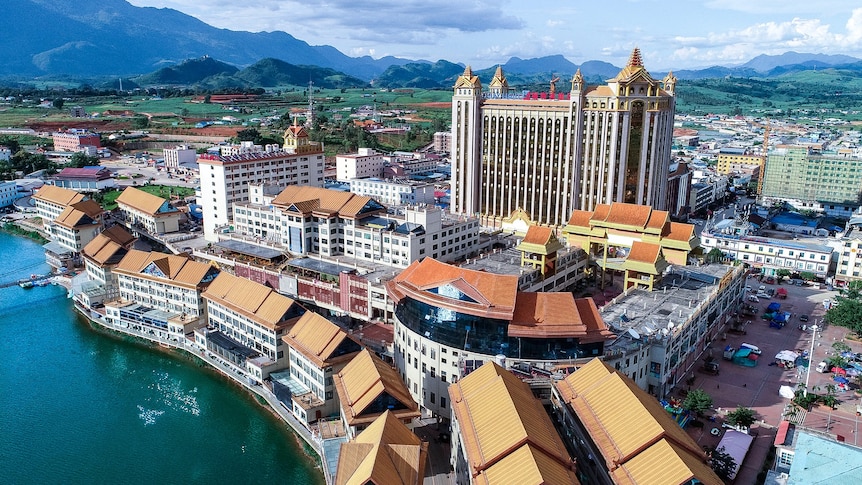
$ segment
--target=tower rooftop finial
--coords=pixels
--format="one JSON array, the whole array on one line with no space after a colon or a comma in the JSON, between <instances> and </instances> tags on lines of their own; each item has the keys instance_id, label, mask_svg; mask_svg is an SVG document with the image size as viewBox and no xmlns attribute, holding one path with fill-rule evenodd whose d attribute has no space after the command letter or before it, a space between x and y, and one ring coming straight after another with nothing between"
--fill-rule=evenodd
<instances>
[{"instance_id":1,"label":"tower rooftop finial","mask_svg":"<svg viewBox=\"0 0 862 485\"><path fill-rule=\"evenodd\" d=\"M635 47L631 54L628 62L628 66L635 67L643 67L643 61L642 63L641 53L638 47Z\"/></svg>"}]
</instances>

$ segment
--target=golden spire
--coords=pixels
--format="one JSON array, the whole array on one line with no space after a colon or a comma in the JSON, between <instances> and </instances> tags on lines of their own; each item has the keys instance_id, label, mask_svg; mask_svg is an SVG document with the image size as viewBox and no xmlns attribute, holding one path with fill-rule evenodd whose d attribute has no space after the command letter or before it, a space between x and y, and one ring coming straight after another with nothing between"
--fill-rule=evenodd
<instances>
[{"instance_id":1,"label":"golden spire","mask_svg":"<svg viewBox=\"0 0 862 485\"><path fill-rule=\"evenodd\" d=\"M663 85L663 89L670 95L674 95L675 87L677 80L672 71L669 71L668 73L662 81Z\"/></svg>"},{"instance_id":2,"label":"golden spire","mask_svg":"<svg viewBox=\"0 0 862 485\"><path fill-rule=\"evenodd\" d=\"M471 67L467 65L462 75L457 78L454 88L459 88L463 87L476 88L481 89L481 83L478 78L478 77L473 74Z\"/></svg>"},{"instance_id":3,"label":"golden spire","mask_svg":"<svg viewBox=\"0 0 862 485\"><path fill-rule=\"evenodd\" d=\"M582 91L584 87L584 79L579 67L571 80L571 86L572 84L571 91Z\"/></svg>"},{"instance_id":4,"label":"golden spire","mask_svg":"<svg viewBox=\"0 0 862 485\"><path fill-rule=\"evenodd\" d=\"M508 86L507 80L503 72L502 67L498 65L496 69L495 73L489 86L492 87L497 87Z\"/></svg>"}]
</instances>

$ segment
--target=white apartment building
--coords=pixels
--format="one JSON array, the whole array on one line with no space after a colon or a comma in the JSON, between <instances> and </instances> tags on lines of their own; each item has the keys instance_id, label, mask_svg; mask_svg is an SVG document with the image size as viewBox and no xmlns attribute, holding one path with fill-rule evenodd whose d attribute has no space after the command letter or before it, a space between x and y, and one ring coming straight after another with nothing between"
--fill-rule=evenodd
<instances>
[{"instance_id":1,"label":"white apartment building","mask_svg":"<svg viewBox=\"0 0 862 485\"><path fill-rule=\"evenodd\" d=\"M179 220L184 217L183 213L174 207L166 200L134 187L126 187L116 201L126 223L131 230L138 227L151 234L165 234L179 231Z\"/></svg>"},{"instance_id":2,"label":"white apartment building","mask_svg":"<svg viewBox=\"0 0 862 485\"><path fill-rule=\"evenodd\" d=\"M251 152L228 156L207 154L199 156L200 186L200 194L198 201L202 208L204 217L203 221L204 235L207 240L217 242L217 231L229 228L234 204L249 201L249 184L271 183L279 185L299 185L317 187L323 186L324 157L323 146L309 141L307 132L302 127L292 126L285 133L285 142L281 150L271 146L266 147L268 151Z\"/></svg>"},{"instance_id":3,"label":"white apartment building","mask_svg":"<svg viewBox=\"0 0 862 485\"><path fill-rule=\"evenodd\" d=\"M196 163L197 157L196 150L186 145L179 145L173 148L165 148L163 151L164 162L166 168L178 168L183 165L192 165Z\"/></svg>"},{"instance_id":4,"label":"white apartment building","mask_svg":"<svg viewBox=\"0 0 862 485\"><path fill-rule=\"evenodd\" d=\"M17 185L15 181L0 181L0 208L11 206L17 198L18 193L17 190Z\"/></svg>"},{"instance_id":5,"label":"white apartment building","mask_svg":"<svg viewBox=\"0 0 862 485\"><path fill-rule=\"evenodd\" d=\"M355 179L350 181L350 191L354 194L371 197L385 205L405 205L426 204L433 205L435 201L434 192L434 184L410 181L405 179L384 180L374 177L363 179Z\"/></svg>"},{"instance_id":6,"label":"white apartment building","mask_svg":"<svg viewBox=\"0 0 862 485\"><path fill-rule=\"evenodd\" d=\"M43 221L43 223L50 232L50 223L56 219L69 205L84 200L84 195L72 190L62 188L51 185L43 185L41 189L33 195L32 200L39 216Z\"/></svg>"},{"instance_id":7,"label":"white apartment building","mask_svg":"<svg viewBox=\"0 0 862 485\"><path fill-rule=\"evenodd\" d=\"M78 253L102 231L103 225L102 216L104 212L99 204L92 200L85 200L70 205L52 222L52 229L53 241L73 252Z\"/></svg>"},{"instance_id":8,"label":"white apartment building","mask_svg":"<svg viewBox=\"0 0 862 485\"><path fill-rule=\"evenodd\" d=\"M105 304L107 319L117 325L134 326L149 330L163 338L184 338L196 328L206 325L206 307L202 294L219 273L218 268L210 264L197 262L184 255L172 255L155 252L147 252L131 249L113 270L118 282L120 298Z\"/></svg>"},{"instance_id":9,"label":"white apartment building","mask_svg":"<svg viewBox=\"0 0 862 485\"><path fill-rule=\"evenodd\" d=\"M706 253L715 247L720 250L729 258L747 264L752 267L761 269L764 275L775 276L778 269L786 269L792 272L811 272L818 278L825 278L829 271L833 250L830 246L803 243L785 240L754 236L743 236L731 234L715 233L705 230L701 235L702 246Z\"/></svg>"},{"instance_id":10,"label":"white apartment building","mask_svg":"<svg viewBox=\"0 0 862 485\"><path fill-rule=\"evenodd\" d=\"M282 338L288 328L296 322L307 310L291 299L278 293L271 288L244 278L237 277L228 273L220 273L202 296L207 305L208 331L199 330L195 336L197 341L227 358L240 369L253 375L259 380L265 379L271 372L287 368L289 360Z\"/></svg>"},{"instance_id":11,"label":"white apartment building","mask_svg":"<svg viewBox=\"0 0 862 485\"><path fill-rule=\"evenodd\" d=\"M317 313L307 311L287 333L283 338L289 353L292 396L292 412L297 418L307 425L322 418L338 413L340 409L338 399L333 380L333 375L341 371L348 362L362 349L361 345L338 326Z\"/></svg>"},{"instance_id":12,"label":"white apartment building","mask_svg":"<svg viewBox=\"0 0 862 485\"><path fill-rule=\"evenodd\" d=\"M243 204L235 207L233 217L235 233L256 237L280 244L296 255L351 256L360 261L369 261L405 268L413 261L428 256L444 261L454 261L475 253L478 242L479 224L475 218L447 216L441 209L431 206L398 208L395 215L386 213L384 207L371 198L339 191L310 187L290 186L267 204Z\"/></svg>"},{"instance_id":13,"label":"white apartment building","mask_svg":"<svg viewBox=\"0 0 862 485\"><path fill-rule=\"evenodd\" d=\"M451 149L451 141L452 135L451 131L447 132L435 132L433 136L434 151L438 153L449 153Z\"/></svg>"},{"instance_id":14,"label":"white apartment building","mask_svg":"<svg viewBox=\"0 0 862 485\"><path fill-rule=\"evenodd\" d=\"M114 225L103 231L85 246L81 252L84 261L87 277L90 283L82 285L81 292L73 296L88 308L92 308L95 304L119 298L118 278L112 271L128 252L135 240L133 236L120 225Z\"/></svg>"},{"instance_id":15,"label":"white apartment building","mask_svg":"<svg viewBox=\"0 0 862 485\"><path fill-rule=\"evenodd\" d=\"M336 155L336 180L344 182L357 178L378 177L382 176L385 161L384 155L370 148L359 148L358 152L353 154Z\"/></svg>"},{"instance_id":16,"label":"white apartment building","mask_svg":"<svg viewBox=\"0 0 862 485\"><path fill-rule=\"evenodd\" d=\"M405 178L436 171L438 164L438 159L435 157L429 157L427 154L419 152L404 152L396 151L389 155L384 156L384 165L382 177L387 179L394 178Z\"/></svg>"}]
</instances>

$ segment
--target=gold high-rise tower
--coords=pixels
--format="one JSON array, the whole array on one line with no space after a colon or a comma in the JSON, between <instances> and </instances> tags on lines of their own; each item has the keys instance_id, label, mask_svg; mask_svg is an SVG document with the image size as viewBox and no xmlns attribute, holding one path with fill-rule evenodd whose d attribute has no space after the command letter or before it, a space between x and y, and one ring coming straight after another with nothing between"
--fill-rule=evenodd
<instances>
[{"instance_id":1,"label":"gold high-rise tower","mask_svg":"<svg viewBox=\"0 0 862 485\"><path fill-rule=\"evenodd\" d=\"M625 68L605 85L587 88L579 69L572 79L569 93L556 92L554 81L550 93L511 93L502 69L498 67L487 92L483 92L481 82L468 66L455 83L452 107L452 187L451 206L453 212L479 215L491 226L520 207L536 222L553 225L564 225L574 209L592 210L596 205L623 202L648 205L665 211L665 194L671 155L676 79L671 72L660 82L652 78L643 66L639 50L635 47Z\"/></svg>"}]
</instances>

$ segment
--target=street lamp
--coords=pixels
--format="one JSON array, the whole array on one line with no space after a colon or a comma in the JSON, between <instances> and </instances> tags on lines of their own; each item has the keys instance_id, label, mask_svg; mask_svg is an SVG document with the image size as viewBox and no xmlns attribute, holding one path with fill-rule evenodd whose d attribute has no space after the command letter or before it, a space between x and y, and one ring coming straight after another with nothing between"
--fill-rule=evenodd
<instances>
[{"instance_id":1,"label":"street lamp","mask_svg":"<svg viewBox=\"0 0 862 485\"><path fill-rule=\"evenodd\" d=\"M818 329L818 325L816 323L811 326L812 333L811 342L811 347L809 355L809 364L807 368L806 378L804 392L804 396L808 396L808 390L810 375L811 368L813 364L814 352L814 345L816 338Z\"/></svg>"}]
</instances>

